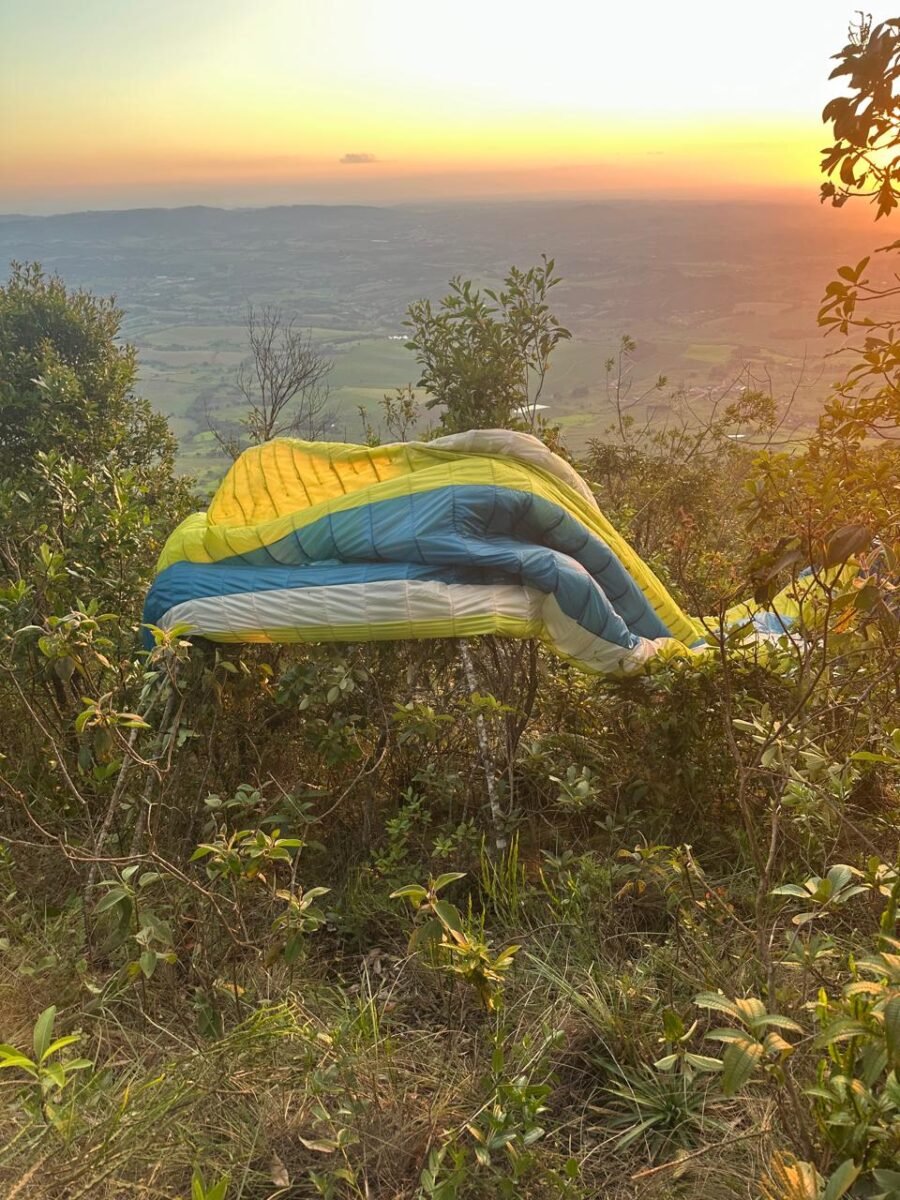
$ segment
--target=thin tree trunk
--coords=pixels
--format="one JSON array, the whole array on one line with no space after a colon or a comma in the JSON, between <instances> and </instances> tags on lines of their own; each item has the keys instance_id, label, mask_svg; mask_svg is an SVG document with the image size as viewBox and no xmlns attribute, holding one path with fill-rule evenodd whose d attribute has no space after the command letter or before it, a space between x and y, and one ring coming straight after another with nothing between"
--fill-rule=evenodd
<instances>
[{"instance_id":1,"label":"thin tree trunk","mask_svg":"<svg viewBox=\"0 0 900 1200\"><path fill-rule=\"evenodd\" d=\"M495 833L495 846L498 851L504 851L507 845L507 839L503 831L503 815L497 794L496 767L488 736L487 726L483 713L479 712L475 717L475 724L491 815ZM460 638L459 643L461 659L468 689L471 697L477 692L475 673L467 640Z\"/></svg>"}]
</instances>

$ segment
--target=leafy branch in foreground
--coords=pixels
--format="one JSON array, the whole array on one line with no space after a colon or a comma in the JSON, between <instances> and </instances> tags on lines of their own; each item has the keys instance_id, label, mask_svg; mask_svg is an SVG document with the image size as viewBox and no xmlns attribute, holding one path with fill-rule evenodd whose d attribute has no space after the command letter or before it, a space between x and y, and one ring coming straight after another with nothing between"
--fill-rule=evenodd
<instances>
[{"instance_id":1,"label":"leafy branch in foreground","mask_svg":"<svg viewBox=\"0 0 900 1200\"><path fill-rule=\"evenodd\" d=\"M409 949L423 954L426 962L444 972L462 979L473 986L486 1009L494 1011L500 1000L500 985L520 947L512 944L496 954L492 951L480 928L470 919L465 921L456 905L438 897L438 892L466 875L460 872L446 872L426 885L409 884L391 893L391 899L408 899L416 914L417 922L410 937Z\"/></svg>"},{"instance_id":2,"label":"leafy branch in foreground","mask_svg":"<svg viewBox=\"0 0 900 1200\"><path fill-rule=\"evenodd\" d=\"M76 1073L93 1068L93 1062L86 1058L59 1058L61 1051L77 1043L81 1039L76 1033L53 1039L53 1030L57 1013L56 1006L50 1006L41 1013L34 1026L32 1042L33 1058L9 1044L0 1044L0 1070L8 1069L22 1071L33 1080L37 1090L38 1106L45 1120L56 1126L59 1122L59 1098L72 1082Z\"/></svg>"}]
</instances>

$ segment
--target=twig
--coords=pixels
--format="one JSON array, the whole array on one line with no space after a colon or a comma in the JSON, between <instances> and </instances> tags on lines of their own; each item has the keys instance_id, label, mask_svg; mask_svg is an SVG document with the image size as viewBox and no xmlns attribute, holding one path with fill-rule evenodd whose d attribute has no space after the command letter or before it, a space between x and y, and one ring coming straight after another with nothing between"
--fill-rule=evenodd
<instances>
[{"instance_id":1,"label":"twig","mask_svg":"<svg viewBox=\"0 0 900 1200\"><path fill-rule=\"evenodd\" d=\"M105 814L95 841L95 855L101 856L124 788L130 767L134 761L132 751L138 732L138 728L132 728L128 740L129 754L124 758ZM85 887L85 896L90 893L96 882L99 858L91 864ZM157 697L155 694L151 699L143 715L144 721L149 716Z\"/></svg>"},{"instance_id":2,"label":"twig","mask_svg":"<svg viewBox=\"0 0 900 1200\"><path fill-rule=\"evenodd\" d=\"M718 1142L704 1147L678 1158L656 1166L642 1170L629 1176L632 1182L653 1176L665 1170L676 1169L688 1162L715 1150L741 1142L761 1137L769 1132L768 1125L764 1128L740 1135L725 1142Z\"/></svg>"}]
</instances>

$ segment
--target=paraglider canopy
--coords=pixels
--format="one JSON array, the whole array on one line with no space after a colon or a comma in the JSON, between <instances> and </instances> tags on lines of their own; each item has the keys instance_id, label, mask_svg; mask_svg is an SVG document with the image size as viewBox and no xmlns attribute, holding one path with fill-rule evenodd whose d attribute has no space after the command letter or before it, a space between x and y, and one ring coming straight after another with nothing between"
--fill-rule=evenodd
<instances>
[{"instance_id":1,"label":"paraglider canopy","mask_svg":"<svg viewBox=\"0 0 900 1200\"><path fill-rule=\"evenodd\" d=\"M245 451L229 469L206 512L187 517L166 542L145 606L144 623L166 629L180 626L208 639L229 642L308 642L463 637L483 634L540 639L552 650L590 673L633 673L662 651L686 652L705 643L704 623L685 614L659 580L602 515L588 485L571 466L531 435L501 430L477 430L433 440L374 447L277 439Z\"/></svg>"}]
</instances>

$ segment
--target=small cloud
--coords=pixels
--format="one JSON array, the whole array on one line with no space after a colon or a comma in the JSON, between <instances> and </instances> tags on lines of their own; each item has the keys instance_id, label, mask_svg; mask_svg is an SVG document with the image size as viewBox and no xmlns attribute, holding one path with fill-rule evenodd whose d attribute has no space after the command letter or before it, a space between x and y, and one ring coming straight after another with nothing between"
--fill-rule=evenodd
<instances>
[{"instance_id":1,"label":"small cloud","mask_svg":"<svg viewBox=\"0 0 900 1200\"><path fill-rule=\"evenodd\" d=\"M375 155L368 153L346 153L340 158L339 162L344 165L351 165L370 164L378 161Z\"/></svg>"}]
</instances>

